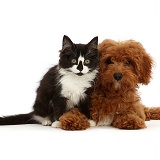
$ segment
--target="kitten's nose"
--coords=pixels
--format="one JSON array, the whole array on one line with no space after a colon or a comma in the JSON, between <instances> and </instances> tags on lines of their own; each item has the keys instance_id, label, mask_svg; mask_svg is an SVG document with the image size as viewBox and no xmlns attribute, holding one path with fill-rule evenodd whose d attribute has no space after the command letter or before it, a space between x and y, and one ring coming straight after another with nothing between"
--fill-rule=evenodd
<instances>
[{"instance_id":1,"label":"kitten's nose","mask_svg":"<svg viewBox=\"0 0 160 160\"><path fill-rule=\"evenodd\" d=\"M123 75L120 73L114 73L113 75L114 79L118 81L122 79Z\"/></svg>"},{"instance_id":2,"label":"kitten's nose","mask_svg":"<svg viewBox=\"0 0 160 160\"><path fill-rule=\"evenodd\" d=\"M78 70L80 71L84 70L83 69L82 61L80 61L77 67Z\"/></svg>"}]
</instances>

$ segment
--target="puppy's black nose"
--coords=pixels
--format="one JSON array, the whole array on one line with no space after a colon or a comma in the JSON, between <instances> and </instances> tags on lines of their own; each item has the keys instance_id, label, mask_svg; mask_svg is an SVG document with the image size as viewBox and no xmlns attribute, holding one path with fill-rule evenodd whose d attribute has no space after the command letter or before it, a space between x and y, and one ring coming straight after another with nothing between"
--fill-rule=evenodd
<instances>
[{"instance_id":1,"label":"puppy's black nose","mask_svg":"<svg viewBox=\"0 0 160 160\"><path fill-rule=\"evenodd\" d=\"M114 79L118 81L122 79L123 75L120 73L114 73L113 75Z\"/></svg>"}]
</instances>

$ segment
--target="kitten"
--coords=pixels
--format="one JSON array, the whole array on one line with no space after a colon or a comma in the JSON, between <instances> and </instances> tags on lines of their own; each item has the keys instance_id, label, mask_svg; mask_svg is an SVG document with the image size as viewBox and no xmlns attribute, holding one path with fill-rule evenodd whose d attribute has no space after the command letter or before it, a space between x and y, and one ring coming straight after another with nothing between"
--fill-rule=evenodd
<instances>
[{"instance_id":1,"label":"kitten","mask_svg":"<svg viewBox=\"0 0 160 160\"><path fill-rule=\"evenodd\" d=\"M98 37L94 37L88 44L74 44L68 36L64 35L62 44L62 48L60 51L59 60L59 64L52 67L44 76L40 82L40 84L37 90L37 94L33 108L33 112L26 114L15 115L4 117L0 117L0 125L6 125L29 124L40 123L43 125L52 125L52 127L60 127L59 117L69 110L75 107L79 109L81 113L85 114L88 119L90 119L90 105L91 107L90 99L90 95L93 90L93 84L98 71L98 61L99 63L98 56ZM90 124L94 125L92 120L89 120Z\"/></svg>"}]
</instances>

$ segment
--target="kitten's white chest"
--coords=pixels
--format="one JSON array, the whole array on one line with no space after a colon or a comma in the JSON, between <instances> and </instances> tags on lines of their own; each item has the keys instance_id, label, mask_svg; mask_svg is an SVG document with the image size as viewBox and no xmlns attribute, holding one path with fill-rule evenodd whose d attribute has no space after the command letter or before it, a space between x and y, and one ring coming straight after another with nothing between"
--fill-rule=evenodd
<instances>
[{"instance_id":1,"label":"kitten's white chest","mask_svg":"<svg viewBox=\"0 0 160 160\"><path fill-rule=\"evenodd\" d=\"M94 73L89 73L82 76L78 76L75 74L71 72L67 72L63 69L60 70L61 75L63 75L61 79L60 78L60 82L62 86L61 94L68 99L67 104L68 109L72 108L79 103L79 101L84 99L86 97L86 93L84 92L88 89L87 88L91 87L91 81L93 81L96 75L97 71L93 72Z\"/></svg>"}]
</instances>

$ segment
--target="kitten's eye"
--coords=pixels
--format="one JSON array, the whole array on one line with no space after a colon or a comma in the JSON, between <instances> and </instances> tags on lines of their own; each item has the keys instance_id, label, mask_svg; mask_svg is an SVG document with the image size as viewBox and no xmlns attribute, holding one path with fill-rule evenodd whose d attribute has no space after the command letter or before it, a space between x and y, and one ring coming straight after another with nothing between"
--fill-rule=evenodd
<instances>
[{"instance_id":1,"label":"kitten's eye","mask_svg":"<svg viewBox=\"0 0 160 160\"><path fill-rule=\"evenodd\" d=\"M75 64L77 62L76 59L72 59L71 62L71 63Z\"/></svg>"},{"instance_id":2,"label":"kitten's eye","mask_svg":"<svg viewBox=\"0 0 160 160\"><path fill-rule=\"evenodd\" d=\"M89 64L90 63L90 59L89 61L88 59L84 61L85 64Z\"/></svg>"},{"instance_id":3,"label":"kitten's eye","mask_svg":"<svg viewBox=\"0 0 160 160\"><path fill-rule=\"evenodd\" d=\"M124 66L128 66L132 63L130 61L126 61L124 64Z\"/></svg>"},{"instance_id":4,"label":"kitten's eye","mask_svg":"<svg viewBox=\"0 0 160 160\"><path fill-rule=\"evenodd\" d=\"M113 64L115 63L110 60L112 59L108 59L106 62L106 64L110 65L108 64Z\"/></svg>"}]
</instances>

